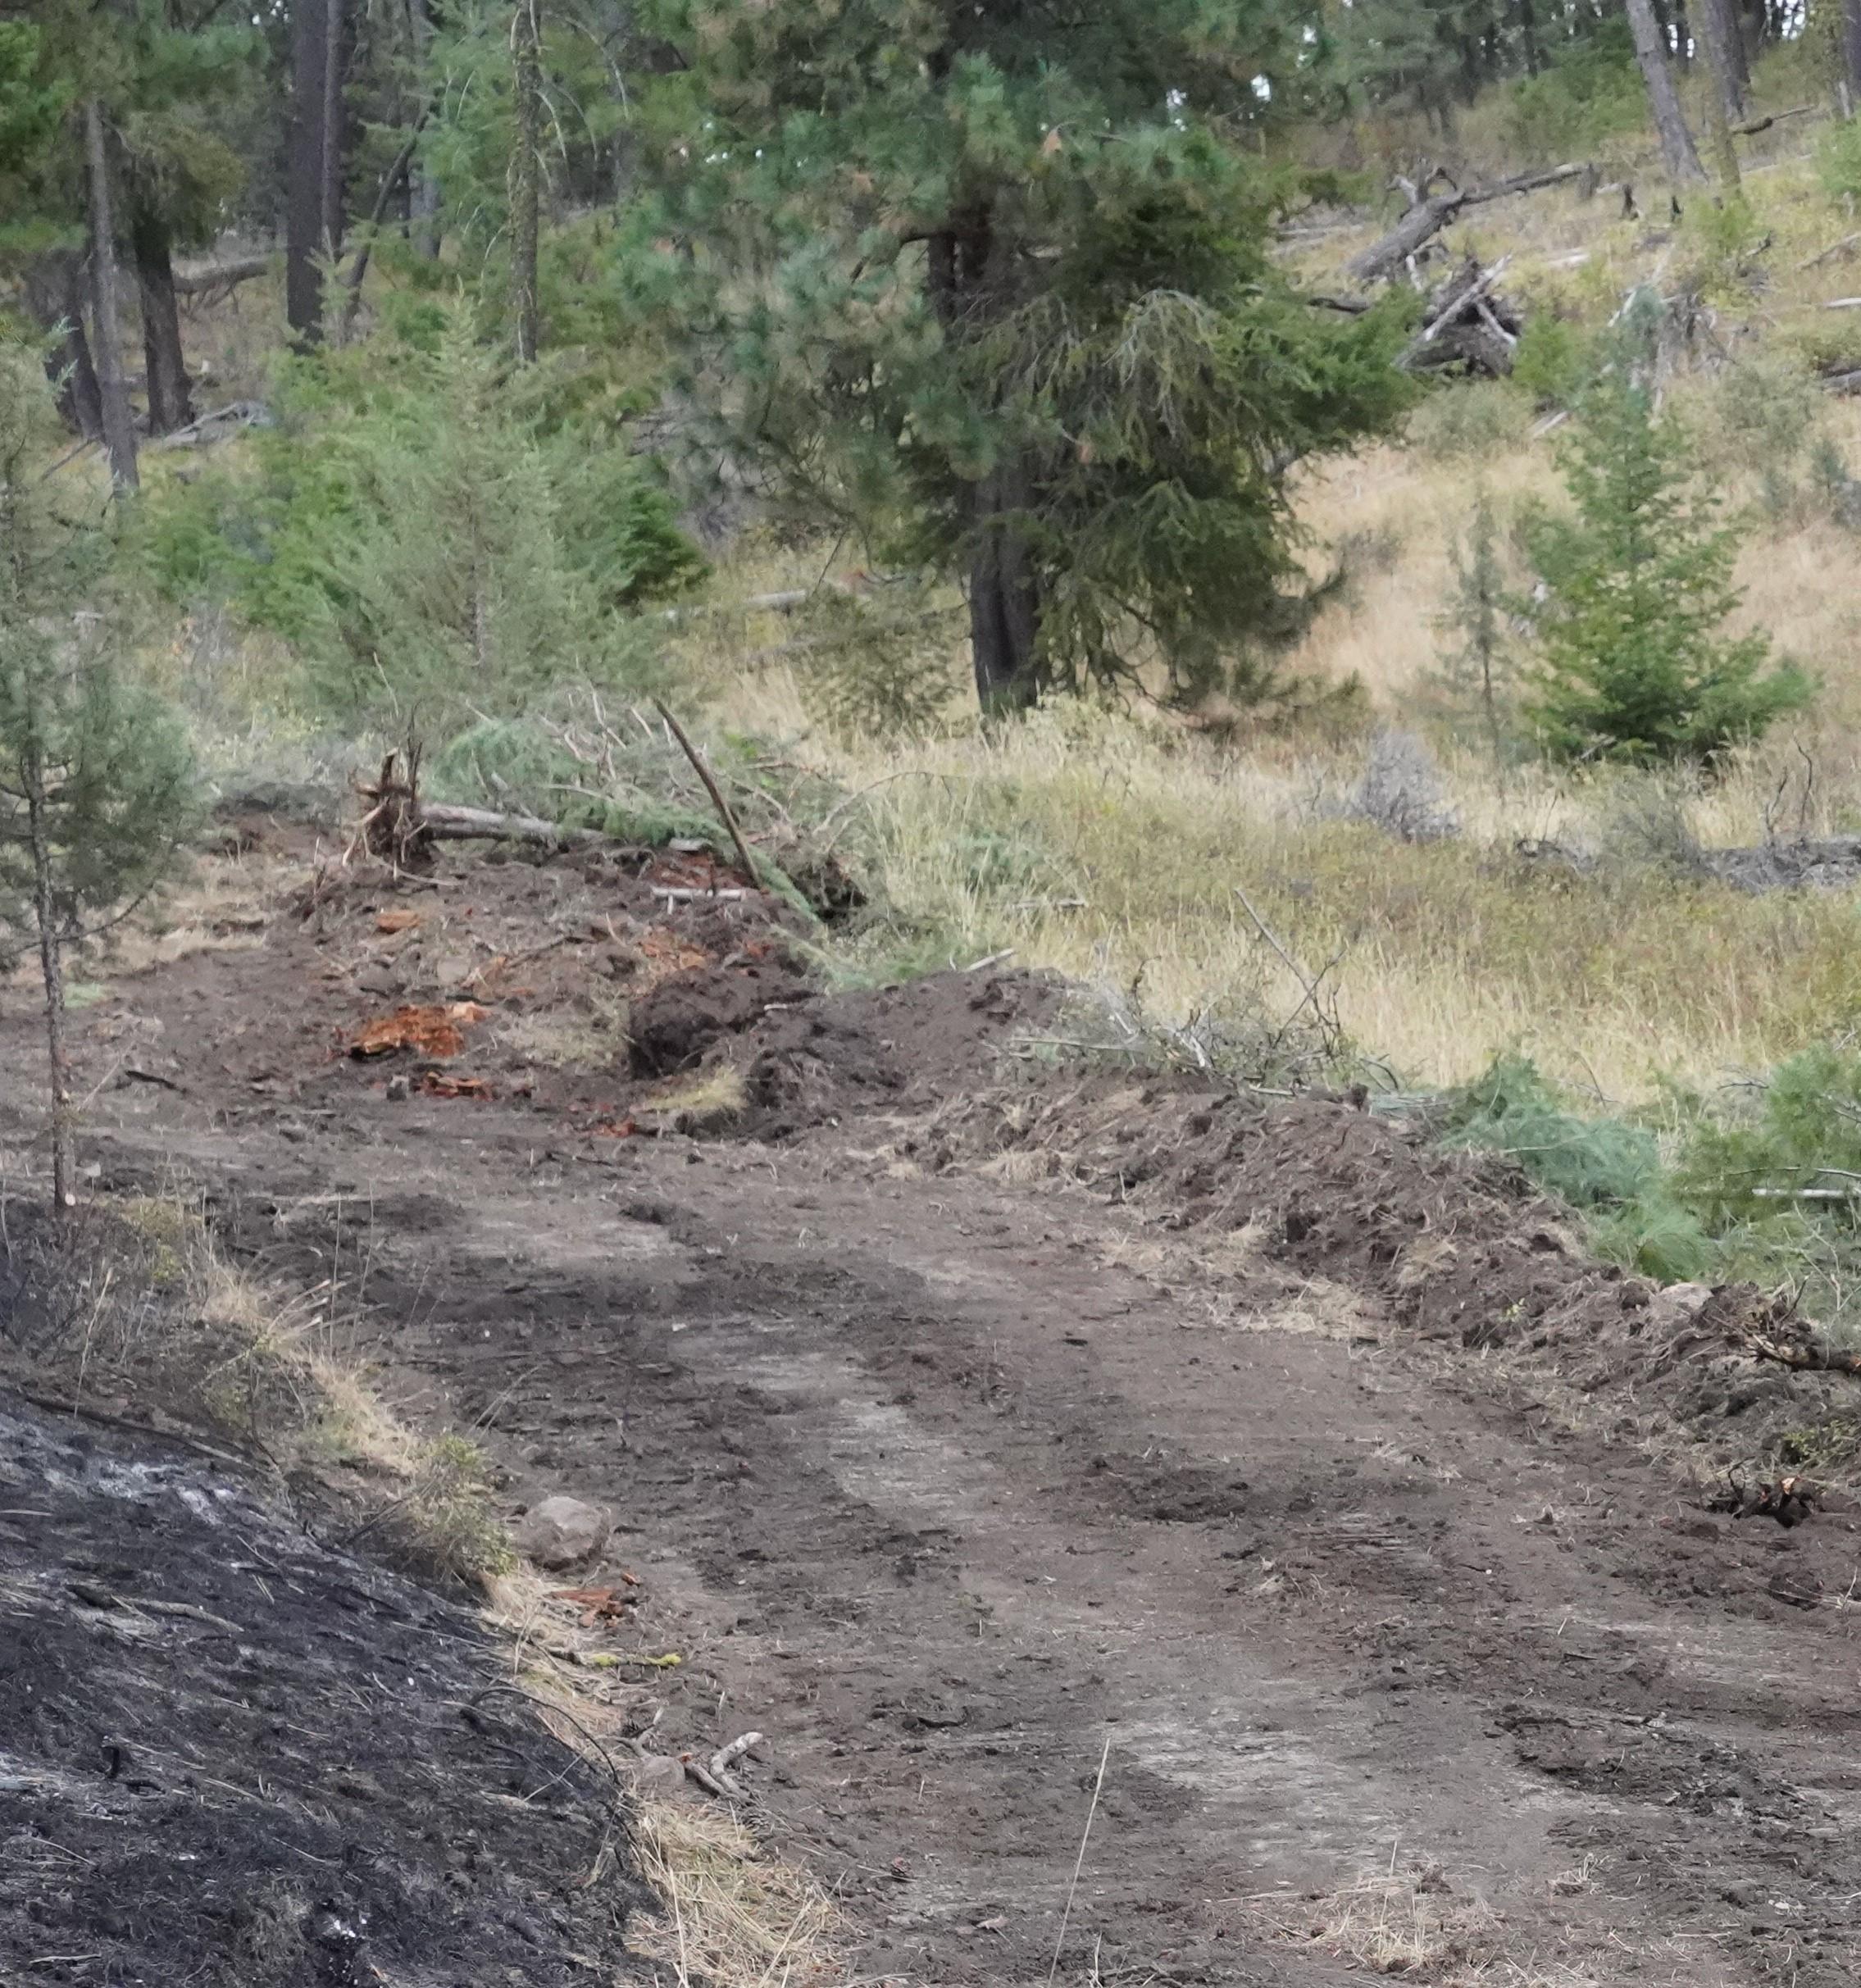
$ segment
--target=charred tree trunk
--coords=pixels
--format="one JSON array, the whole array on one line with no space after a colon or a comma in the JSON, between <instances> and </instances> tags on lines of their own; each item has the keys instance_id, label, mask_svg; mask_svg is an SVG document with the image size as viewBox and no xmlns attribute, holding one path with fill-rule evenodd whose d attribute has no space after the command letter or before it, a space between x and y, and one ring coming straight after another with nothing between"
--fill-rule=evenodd
<instances>
[{"instance_id":1,"label":"charred tree trunk","mask_svg":"<svg viewBox=\"0 0 1861 1988\"><path fill-rule=\"evenodd\" d=\"M89 440L100 439L103 432L101 393L84 326L85 305L80 265L75 255L60 252L29 266L23 280L28 307L35 321L54 343L46 362L61 416L74 432Z\"/></svg>"},{"instance_id":2,"label":"charred tree trunk","mask_svg":"<svg viewBox=\"0 0 1861 1988\"><path fill-rule=\"evenodd\" d=\"M1697 184L1705 178L1691 135L1686 124L1675 84L1666 38L1654 12L1654 0L1626 0L1637 61L1649 94L1669 178L1680 184Z\"/></svg>"},{"instance_id":3,"label":"charred tree trunk","mask_svg":"<svg viewBox=\"0 0 1861 1988\"><path fill-rule=\"evenodd\" d=\"M168 226L152 201L139 193L133 197L130 216L130 242L139 291L146 372L149 428L151 434L166 434L190 424L195 417L189 378L186 369Z\"/></svg>"},{"instance_id":4,"label":"charred tree trunk","mask_svg":"<svg viewBox=\"0 0 1861 1988\"><path fill-rule=\"evenodd\" d=\"M90 271L95 351L103 435L117 492L136 489L139 482L135 436L123 372L113 215L103 117L97 98L88 100L83 112L89 212L91 235Z\"/></svg>"},{"instance_id":5,"label":"charred tree trunk","mask_svg":"<svg viewBox=\"0 0 1861 1988\"><path fill-rule=\"evenodd\" d=\"M512 30L512 74L516 114L516 147L511 169L512 255L511 298L517 361L526 365L536 361L539 345L538 268L540 226L542 94L540 0L516 0Z\"/></svg>"}]
</instances>

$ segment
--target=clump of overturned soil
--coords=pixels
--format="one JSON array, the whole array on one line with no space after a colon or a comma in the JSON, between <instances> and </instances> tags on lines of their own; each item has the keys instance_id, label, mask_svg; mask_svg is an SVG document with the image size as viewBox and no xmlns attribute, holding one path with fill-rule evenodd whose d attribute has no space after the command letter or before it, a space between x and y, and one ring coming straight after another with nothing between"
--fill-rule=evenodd
<instances>
[{"instance_id":1,"label":"clump of overturned soil","mask_svg":"<svg viewBox=\"0 0 1861 1988\"><path fill-rule=\"evenodd\" d=\"M768 1010L721 1054L744 1079L749 1108L743 1130L771 1140L869 1112L932 1108L999 1083L1002 1053L1019 1036L1050 1024L1063 1003L1064 988L1052 978L1020 971L981 975L952 971L880 990L820 996Z\"/></svg>"},{"instance_id":2,"label":"clump of overturned soil","mask_svg":"<svg viewBox=\"0 0 1861 1988\"><path fill-rule=\"evenodd\" d=\"M637 1977L621 1945L625 1917L638 1900L614 1780L548 1733L474 1618L424 1590L326 1544L258 1500L243 1483L158 1442L46 1417L0 1395L0 1576L9 1629L0 1654L0 1976L57 1982L187 1981L204 1988L357 1988L381 1981L544 1985Z\"/></svg>"}]
</instances>

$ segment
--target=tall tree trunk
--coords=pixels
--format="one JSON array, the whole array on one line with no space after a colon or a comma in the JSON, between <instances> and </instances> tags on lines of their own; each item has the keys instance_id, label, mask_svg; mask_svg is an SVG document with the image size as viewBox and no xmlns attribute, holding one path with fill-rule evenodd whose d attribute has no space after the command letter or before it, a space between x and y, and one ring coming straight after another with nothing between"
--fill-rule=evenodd
<instances>
[{"instance_id":1,"label":"tall tree trunk","mask_svg":"<svg viewBox=\"0 0 1861 1988\"><path fill-rule=\"evenodd\" d=\"M1522 50L1527 75L1536 78L1543 66L1534 0L1516 0L1516 11Z\"/></svg>"},{"instance_id":2,"label":"tall tree trunk","mask_svg":"<svg viewBox=\"0 0 1861 1988\"><path fill-rule=\"evenodd\" d=\"M91 241L90 269L96 363L99 388L102 429L114 483L119 493L138 487L135 436L124 376L117 298L117 270L109 175L102 113L97 98L87 100L83 114Z\"/></svg>"},{"instance_id":3,"label":"tall tree trunk","mask_svg":"<svg viewBox=\"0 0 1861 1988\"><path fill-rule=\"evenodd\" d=\"M973 666L979 703L985 716L1005 716L1031 708L1038 700L1041 685L1038 654L1040 602L1027 542L1011 516L1002 515L1012 479L997 474L978 486L976 536L968 577Z\"/></svg>"},{"instance_id":4,"label":"tall tree trunk","mask_svg":"<svg viewBox=\"0 0 1861 1988\"><path fill-rule=\"evenodd\" d=\"M1749 80L1732 0L1697 0L1696 14L1699 30L1718 101L1727 125L1741 121L1745 113L1745 86ZM1718 148L1717 118L1713 118L1711 136L1714 152Z\"/></svg>"},{"instance_id":5,"label":"tall tree trunk","mask_svg":"<svg viewBox=\"0 0 1861 1988\"><path fill-rule=\"evenodd\" d=\"M540 227L542 99L540 0L516 0L511 38L517 130L516 148L511 170L512 264L511 305L515 326L516 355L520 363L534 363L539 348L538 268Z\"/></svg>"},{"instance_id":6,"label":"tall tree trunk","mask_svg":"<svg viewBox=\"0 0 1861 1988\"><path fill-rule=\"evenodd\" d=\"M74 432L91 441L100 439L103 431L101 394L84 327L85 303L80 263L75 254L57 252L27 265L23 281L28 310L53 344L45 363L62 418Z\"/></svg>"},{"instance_id":7,"label":"tall tree trunk","mask_svg":"<svg viewBox=\"0 0 1861 1988\"><path fill-rule=\"evenodd\" d=\"M130 243L139 289L150 434L164 435L189 424L194 418L190 380L186 369L167 224L151 199L139 193L132 193L130 215Z\"/></svg>"},{"instance_id":8,"label":"tall tree trunk","mask_svg":"<svg viewBox=\"0 0 1861 1988\"><path fill-rule=\"evenodd\" d=\"M1714 172L1722 191L1728 194L1736 192L1741 181L1732 127L1734 119L1742 115L1743 102L1731 47L1736 31L1730 18L1729 0L1700 0L1698 16L1710 74L1704 95L1709 152Z\"/></svg>"},{"instance_id":9,"label":"tall tree trunk","mask_svg":"<svg viewBox=\"0 0 1861 1988\"><path fill-rule=\"evenodd\" d=\"M61 934L53 889L50 838L45 819L44 772L36 762L27 771L28 830L34 882L34 902L44 995L51 1103L50 1126L52 1158L54 1210L61 1217L75 1206L75 1109L70 1059L65 1030L66 1009Z\"/></svg>"},{"instance_id":10,"label":"tall tree trunk","mask_svg":"<svg viewBox=\"0 0 1861 1988\"><path fill-rule=\"evenodd\" d=\"M408 186L409 216L416 252L429 260L438 259L441 242L441 194L439 181L416 154ZM431 0L410 0L409 12L419 102L429 105L432 100L429 75L433 28Z\"/></svg>"},{"instance_id":11,"label":"tall tree trunk","mask_svg":"<svg viewBox=\"0 0 1861 1988\"><path fill-rule=\"evenodd\" d=\"M342 250L345 225L346 109L344 96L347 25L344 0L322 0L325 9L322 111L321 229L323 253L332 263Z\"/></svg>"},{"instance_id":12,"label":"tall tree trunk","mask_svg":"<svg viewBox=\"0 0 1861 1988\"><path fill-rule=\"evenodd\" d=\"M325 84L330 19L329 0L291 0L293 104L287 158L287 227L286 312L290 328L302 343L314 343L322 330L322 280L317 261L322 251L325 168Z\"/></svg>"},{"instance_id":13,"label":"tall tree trunk","mask_svg":"<svg viewBox=\"0 0 1861 1988\"><path fill-rule=\"evenodd\" d=\"M1626 0L1636 57L1648 91L1668 175L1677 184L1696 184L1706 178L1682 114L1663 34L1654 12L1653 0Z\"/></svg>"},{"instance_id":14,"label":"tall tree trunk","mask_svg":"<svg viewBox=\"0 0 1861 1988\"><path fill-rule=\"evenodd\" d=\"M1843 0L1840 30L1840 65L1843 80L1846 86L1847 104L1845 114L1851 114L1855 103L1861 101L1861 0Z\"/></svg>"}]
</instances>

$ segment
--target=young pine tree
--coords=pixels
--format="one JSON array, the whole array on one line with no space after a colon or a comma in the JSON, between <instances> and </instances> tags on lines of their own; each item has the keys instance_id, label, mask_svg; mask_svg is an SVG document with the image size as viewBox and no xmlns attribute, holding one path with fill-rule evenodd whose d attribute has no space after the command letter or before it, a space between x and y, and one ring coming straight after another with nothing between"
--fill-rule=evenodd
<instances>
[{"instance_id":1,"label":"young pine tree","mask_svg":"<svg viewBox=\"0 0 1861 1988\"><path fill-rule=\"evenodd\" d=\"M1511 660L1506 636L1510 599L1499 544L1499 531L1491 493L1483 484L1478 488L1465 535L1449 548L1454 588L1436 625L1442 634L1455 639L1437 674L1440 687L1456 709L1476 711L1495 755L1502 751L1510 696Z\"/></svg>"},{"instance_id":2,"label":"young pine tree","mask_svg":"<svg viewBox=\"0 0 1861 1988\"><path fill-rule=\"evenodd\" d=\"M1760 633L1731 638L1722 628L1741 597L1733 579L1738 535L1719 518L1717 497L1699 485L1684 433L1671 414L1656 410L1652 394L1625 346L1586 394L1563 466L1575 515L1536 521L1529 548L1547 589L1539 616L1541 653L1525 712L1548 750L1558 757L1709 761L1730 746L1761 734L1777 716L1808 701L1813 686L1794 666L1769 666L1769 639Z\"/></svg>"},{"instance_id":3,"label":"young pine tree","mask_svg":"<svg viewBox=\"0 0 1861 1988\"><path fill-rule=\"evenodd\" d=\"M36 946L44 987L55 1207L61 1213L75 1204L75 1108L66 1033L65 958L70 948L121 918L170 874L191 812L191 766L179 729L157 701L123 677L94 605L107 582L109 543L102 525L61 508L44 477L45 461L57 439L52 399L39 351L19 339L0 341L0 956Z\"/></svg>"}]
</instances>

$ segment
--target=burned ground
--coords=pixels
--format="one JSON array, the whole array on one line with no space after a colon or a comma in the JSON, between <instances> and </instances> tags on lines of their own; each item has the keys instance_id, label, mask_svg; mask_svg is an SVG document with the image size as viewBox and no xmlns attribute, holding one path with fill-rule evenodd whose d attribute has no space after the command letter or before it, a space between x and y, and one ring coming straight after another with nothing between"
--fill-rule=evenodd
<instances>
[{"instance_id":1,"label":"burned ground","mask_svg":"<svg viewBox=\"0 0 1861 1988\"><path fill-rule=\"evenodd\" d=\"M0 1394L0 1590L7 1626L0 1664L0 1946L8 1981L223 1984L223 1988L345 1988L386 1979L413 1988L581 1981L592 1964L633 1979L622 1937L626 1913L639 1901L616 1781L548 1732L475 1614L316 1538L233 1472L176 1445L42 1411Z\"/></svg>"},{"instance_id":2,"label":"burned ground","mask_svg":"<svg viewBox=\"0 0 1861 1988\"><path fill-rule=\"evenodd\" d=\"M1641 1285L1587 1262L1549 1209L1503 1171L1452 1159L1347 1104L1242 1099L1035 1072L1008 1052L1051 1018L1054 989L994 971L855 996L793 989L691 1047L692 1071L636 1076L606 990L641 1002L680 975L772 976L789 940L751 908L641 903L639 880L587 867L453 862L419 887L339 873L243 950L198 949L119 985L83 1018L85 1088L101 1085L89 1148L107 1191L184 1178L206 1195L225 1248L281 1285L339 1281L389 1394L426 1425L475 1431L512 1512L564 1491L613 1508L621 1524L590 1584L643 1576L640 1601L600 1637L655 1745L700 1756L752 1727L769 1741L741 1770L759 1823L835 1887L849 1919L849 1976L903 1983L999 1983L1059 1980L1321 1982L1411 1945L1410 1979L1845 1983L1861 1880L1852 1666L1861 1533L1839 1497L1794 1528L1710 1510L1713 1471L1844 1409L1841 1378L1775 1375L1741 1351L1736 1301L1683 1319ZM469 1005L457 1057L348 1053L371 1019L415 1005ZM727 1137L677 1132L676 1089L730 1067L743 1086ZM0 1023L0 1052L16 1067L33 1040L23 999ZM1062 1942L1060 1927L1089 1813L1091 1838ZM577 1054L538 1060L553 1030Z\"/></svg>"}]
</instances>

